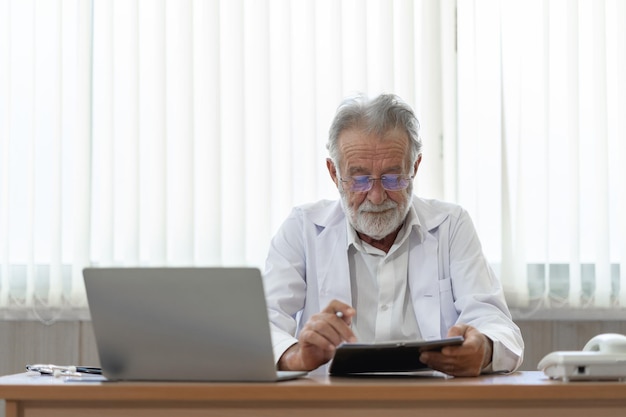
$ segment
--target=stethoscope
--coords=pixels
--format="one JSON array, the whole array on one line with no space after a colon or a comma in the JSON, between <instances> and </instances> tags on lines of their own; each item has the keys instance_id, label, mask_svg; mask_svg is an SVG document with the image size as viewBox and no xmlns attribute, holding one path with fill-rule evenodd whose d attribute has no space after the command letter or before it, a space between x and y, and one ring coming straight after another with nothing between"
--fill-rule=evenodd
<instances>
[{"instance_id":1,"label":"stethoscope","mask_svg":"<svg viewBox=\"0 0 626 417\"><path fill-rule=\"evenodd\" d=\"M102 375L102 368L85 366L64 366L49 364L36 364L34 365L27 365L26 368L29 371L37 372L43 375L51 375L57 377L80 377L86 375Z\"/></svg>"}]
</instances>

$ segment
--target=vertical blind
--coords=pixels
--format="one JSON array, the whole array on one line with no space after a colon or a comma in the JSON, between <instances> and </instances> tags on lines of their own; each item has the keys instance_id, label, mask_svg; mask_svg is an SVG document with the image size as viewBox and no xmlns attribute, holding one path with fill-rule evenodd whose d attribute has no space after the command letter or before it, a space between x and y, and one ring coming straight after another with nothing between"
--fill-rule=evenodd
<instances>
[{"instance_id":1,"label":"vertical blind","mask_svg":"<svg viewBox=\"0 0 626 417\"><path fill-rule=\"evenodd\" d=\"M85 298L80 282L81 267L89 264L90 260L91 127L91 25L92 3L87 1L0 1L0 318L35 318L46 322L62 315L74 316L77 309L84 310Z\"/></svg>"},{"instance_id":2,"label":"vertical blind","mask_svg":"<svg viewBox=\"0 0 626 417\"><path fill-rule=\"evenodd\" d=\"M626 166L626 13L626 1L565 0L502 2L501 1L458 2L458 92L459 106L458 129L458 199L473 215L490 261L497 265L504 283L509 304L530 315L549 308L553 317L559 308L590 308L600 310L611 308L623 318L626 305Z\"/></svg>"},{"instance_id":3,"label":"vertical blind","mask_svg":"<svg viewBox=\"0 0 626 417\"><path fill-rule=\"evenodd\" d=\"M518 314L575 309L608 309L621 315L626 304L626 168L626 3L620 0L443 0L0 0L0 319L58 320L87 317L81 269L90 265L146 266L263 265L269 240L293 205L338 195L325 169L327 130L340 99L354 92L395 92L416 109L426 147L415 190L418 195L460 202L471 213L488 258L504 283L507 300Z\"/></svg>"},{"instance_id":4,"label":"vertical blind","mask_svg":"<svg viewBox=\"0 0 626 417\"><path fill-rule=\"evenodd\" d=\"M295 204L338 196L325 168L327 130L340 99L355 92L395 92L415 108L422 123L426 156L416 188L421 194L442 198L444 182L454 181L443 169L442 149L454 142L454 130L448 131L446 145L442 146L446 106L454 112L454 91L441 85L454 85L454 1L313 0L5 0L0 2L0 318L52 320L87 317L81 270L88 265L146 266L249 265L262 267L271 236Z\"/></svg>"}]
</instances>

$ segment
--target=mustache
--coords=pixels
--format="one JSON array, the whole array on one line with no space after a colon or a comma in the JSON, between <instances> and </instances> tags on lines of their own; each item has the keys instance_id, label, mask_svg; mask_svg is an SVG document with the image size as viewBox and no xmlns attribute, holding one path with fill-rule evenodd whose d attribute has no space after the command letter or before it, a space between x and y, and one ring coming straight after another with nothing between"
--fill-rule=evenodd
<instances>
[{"instance_id":1,"label":"mustache","mask_svg":"<svg viewBox=\"0 0 626 417\"><path fill-rule=\"evenodd\" d=\"M378 213L397 208L398 204L391 200L387 200L381 204L377 205L372 203L368 200L366 200L359 206L358 211L360 213Z\"/></svg>"}]
</instances>

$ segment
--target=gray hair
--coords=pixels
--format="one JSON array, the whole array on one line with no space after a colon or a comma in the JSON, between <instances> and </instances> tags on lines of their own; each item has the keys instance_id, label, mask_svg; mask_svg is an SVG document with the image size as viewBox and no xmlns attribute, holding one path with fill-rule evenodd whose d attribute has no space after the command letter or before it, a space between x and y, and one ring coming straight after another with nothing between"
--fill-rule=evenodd
<instances>
[{"instance_id":1,"label":"gray hair","mask_svg":"<svg viewBox=\"0 0 626 417\"><path fill-rule=\"evenodd\" d=\"M338 145L338 138L345 129L360 128L369 133L381 134L398 127L402 128L408 135L410 144L410 161L413 165L422 151L422 141L419 135L419 123L411 107L394 94L382 94L372 100L362 94L344 99L339 106L329 131L329 138L326 145L330 157L336 166L340 161L340 153Z\"/></svg>"}]
</instances>

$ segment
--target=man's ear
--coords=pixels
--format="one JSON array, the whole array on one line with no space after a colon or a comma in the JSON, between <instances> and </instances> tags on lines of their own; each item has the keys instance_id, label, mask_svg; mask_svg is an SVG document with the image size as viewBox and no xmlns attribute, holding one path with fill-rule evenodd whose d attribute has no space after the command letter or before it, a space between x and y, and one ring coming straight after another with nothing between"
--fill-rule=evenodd
<instances>
[{"instance_id":1,"label":"man's ear","mask_svg":"<svg viewBox=\"0 0 626 417\"><path fill-rule=\"evenodd\" d=\"M338 176L336 167L332 160L333 159L327 158L326 161L327 168L331 177L331 178L337 187L338 187Z\"/></svg>"},{"instance_id":2,"label":"man's ear","mask_svg":"<svg viewBox=\"0 0 626 417\"><path fill-rule=\"evenodd\" d=\"M418 169L419 166L421 162L422 158L422 154L420 153L418 156L417 160L416 160L413 168L414 168L413 176L416 176Z\"/></svg>"}]
</instances>

